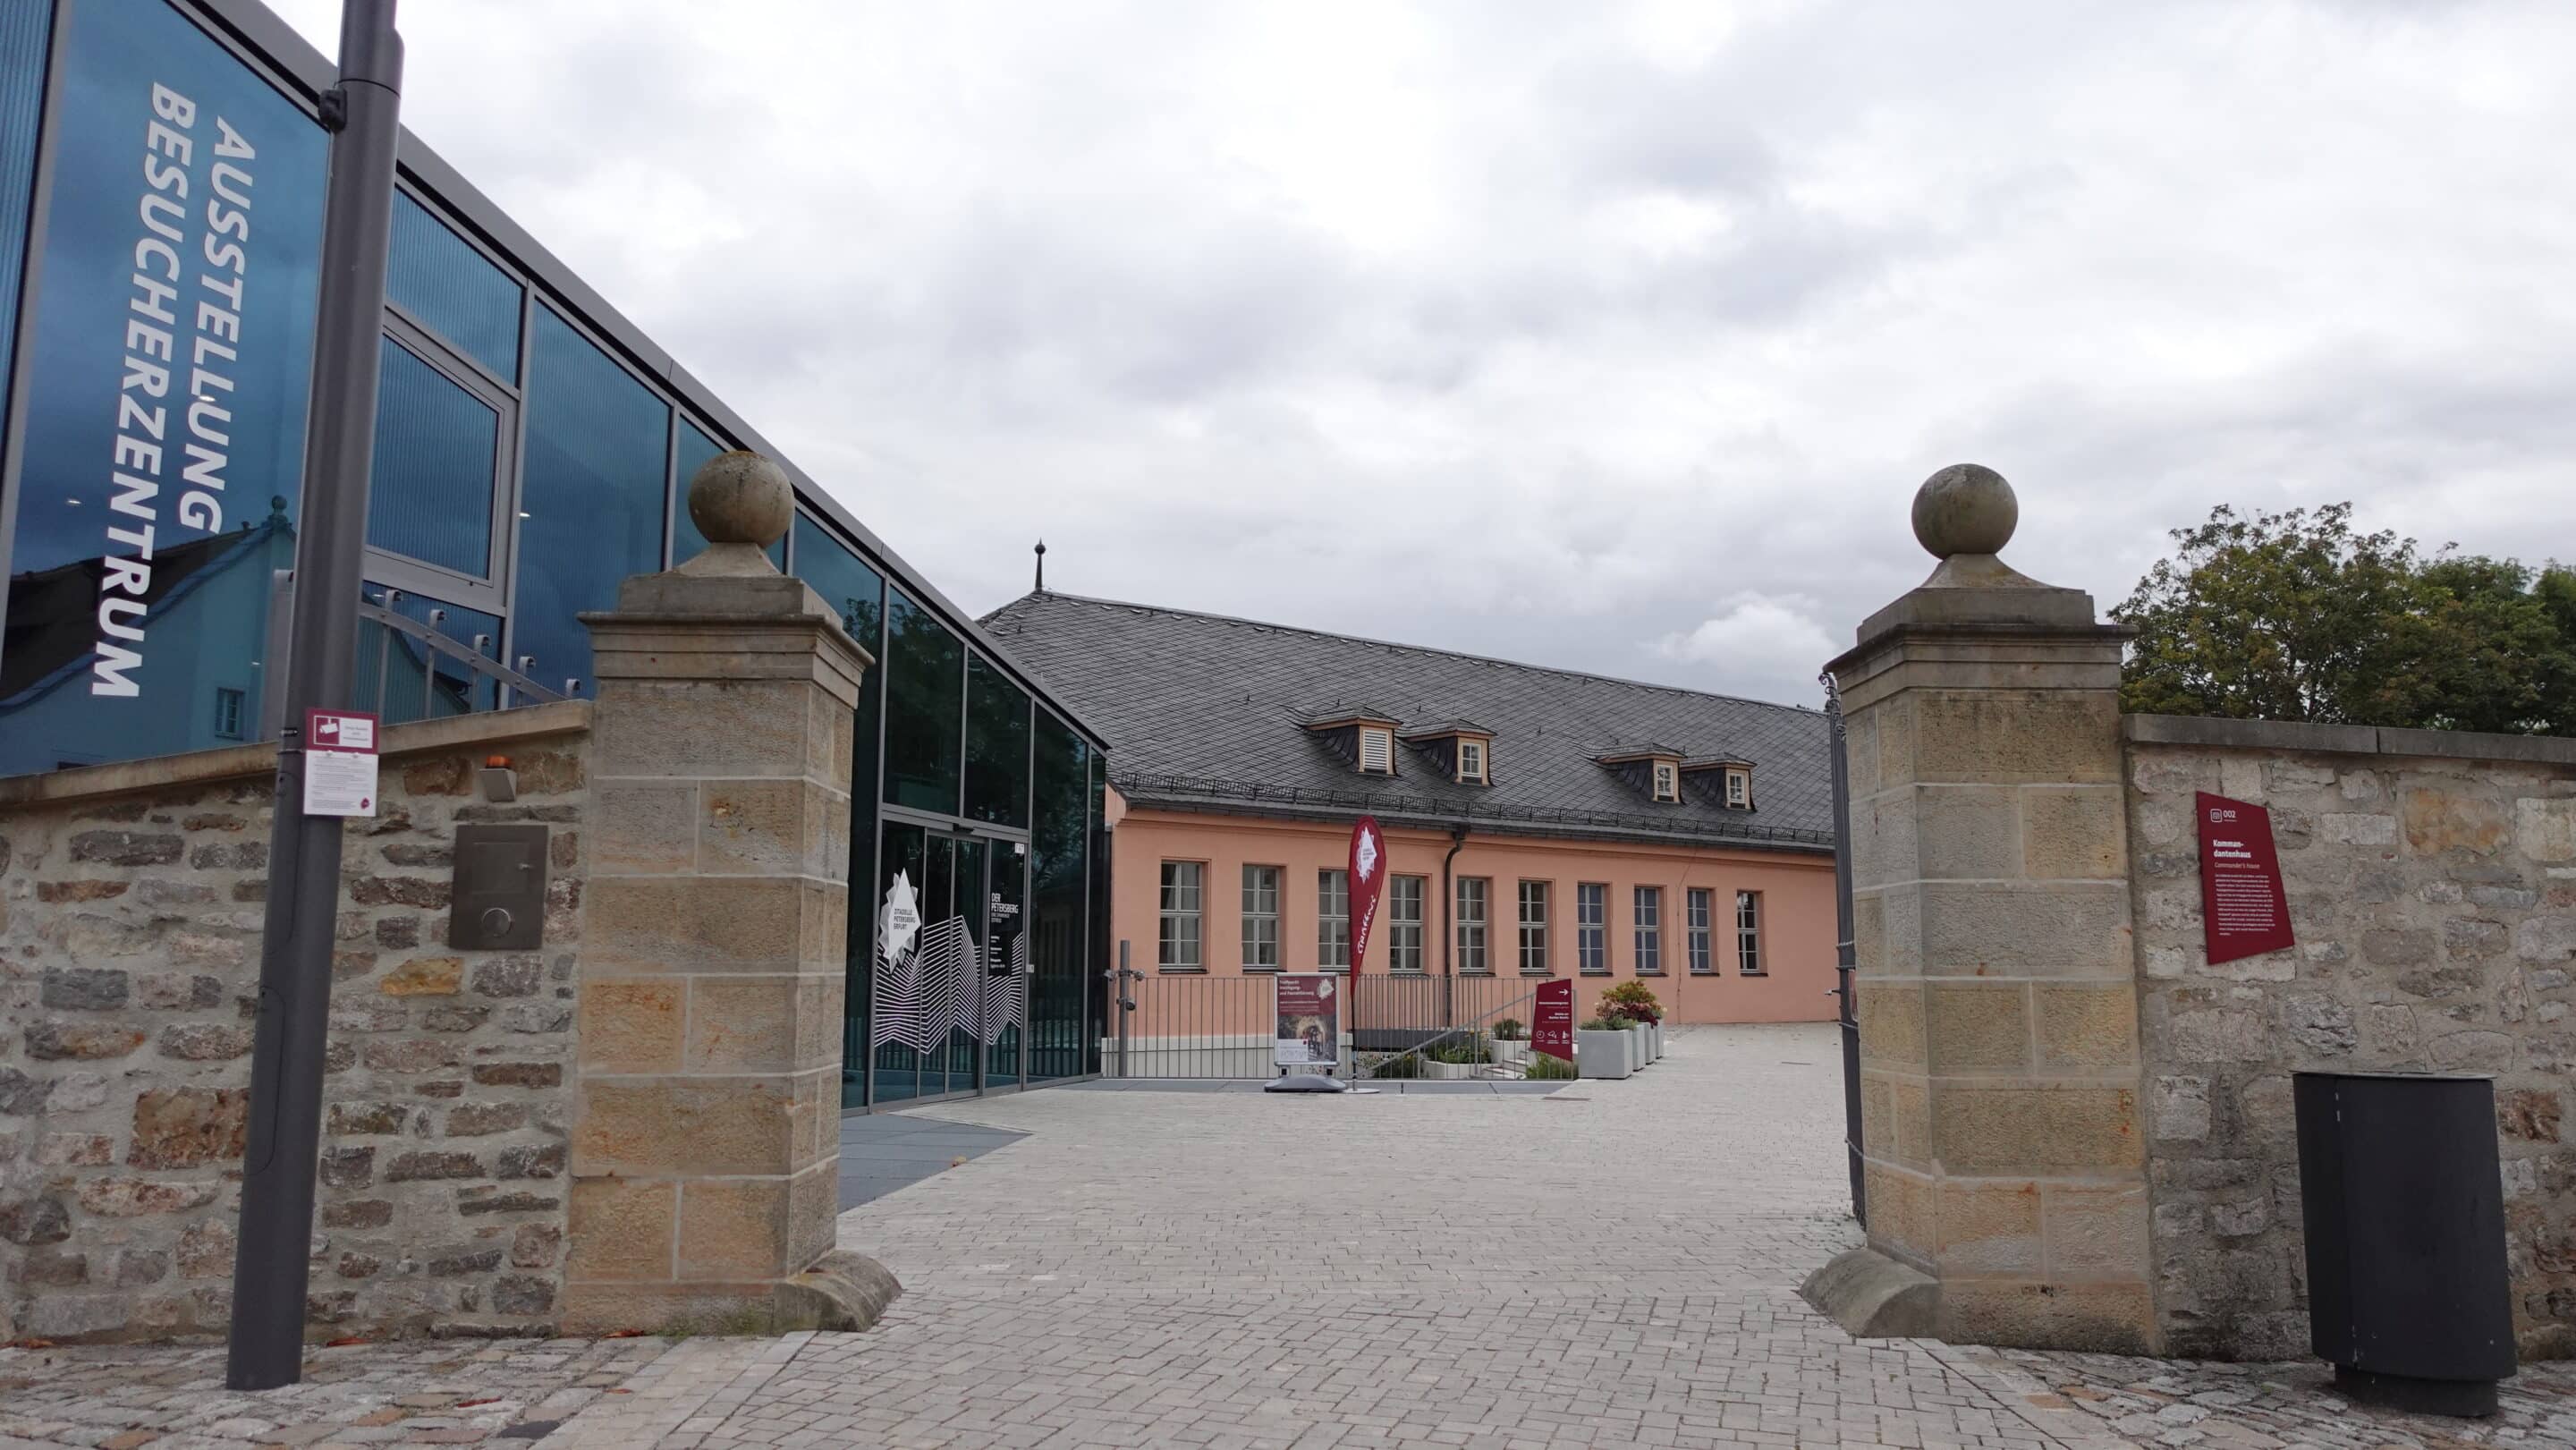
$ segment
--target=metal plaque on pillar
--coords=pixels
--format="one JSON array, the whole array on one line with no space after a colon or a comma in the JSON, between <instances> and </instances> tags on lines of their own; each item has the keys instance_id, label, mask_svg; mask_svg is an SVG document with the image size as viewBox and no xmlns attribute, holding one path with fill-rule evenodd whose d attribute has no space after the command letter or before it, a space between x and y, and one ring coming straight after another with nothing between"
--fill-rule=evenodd
<instances>
[{"instance_id":1,"label":"metal plaque on pillar","mask_svg":"<svg viewBox=\"0 0 2576 1450\"><path fill-rule=\"evenodd\" d=\"M545 905L549 828L542 824L462 824L456 827L448 945L463 950L526 950L541 946Z\"/></svg>"}]
</instances>

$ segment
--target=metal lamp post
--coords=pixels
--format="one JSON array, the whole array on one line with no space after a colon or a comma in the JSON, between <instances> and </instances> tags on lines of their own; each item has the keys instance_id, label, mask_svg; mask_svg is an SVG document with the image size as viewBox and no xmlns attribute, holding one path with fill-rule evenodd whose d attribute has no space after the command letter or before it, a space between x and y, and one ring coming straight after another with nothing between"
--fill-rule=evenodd
<instances>
[{"instance_id":1,"label":"metal lamp post","mask_svg":"<svg viewBox=\"0 0 2576 1450\"><path fill-rule=\"evenodd\" d=\"M304 814L306 710L347 705L354 664L396 164L402 44L395 28L395 0L344 0L338 84L322 98L321 121L332 133L297 564L276 776L255 1045L228 1351L227 1386L239 1391L296 1383L301 1372L335 921L340 893L342 818Z\"/></svg>"}]
</instances>

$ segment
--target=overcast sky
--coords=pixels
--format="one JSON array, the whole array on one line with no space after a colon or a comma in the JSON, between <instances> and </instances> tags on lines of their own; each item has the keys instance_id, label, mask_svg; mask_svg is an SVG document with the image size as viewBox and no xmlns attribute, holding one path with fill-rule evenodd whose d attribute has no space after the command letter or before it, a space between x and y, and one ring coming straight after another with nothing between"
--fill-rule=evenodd
<instances>
[{"instance_id":1,"label":"overcast sky","mask_svg":"<svg viewBox=\"0 0 2576 1450\"><path fill-rule=\"evenodd\" d=\"M2009 561L2115 604L2181 526L2223 501L2269 508L2353 498L2366 524L2532 559L2576 551L2576 4L2340 3L1799 3L957 3L826 0L406 0L407 119L418 132L953 597L979 613L1025 591L1038 535L1059 590L1203 609L1803 703L1858 619L1929 571L1906 523L1912 489L1939 465L1973 459L2015 481L2024 518ZM335 48L336 0L280 5L326 53Z\"/></svg>"}]
</instances>

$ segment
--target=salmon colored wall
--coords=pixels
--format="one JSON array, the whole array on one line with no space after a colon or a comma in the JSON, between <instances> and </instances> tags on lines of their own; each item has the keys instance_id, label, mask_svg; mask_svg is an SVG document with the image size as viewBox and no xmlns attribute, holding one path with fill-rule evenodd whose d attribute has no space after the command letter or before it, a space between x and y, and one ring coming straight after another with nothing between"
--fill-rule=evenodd
<instances>
[{"instance_id":1,"label":"salmon colored wall","mask_svg":"<svg viewBox=\"0 0 2576 1450\"><path fill-rule=\"evenodd\" d=\"M1489 877L1488 944L1496 976L1518 976L1517 886L1524 879L1551 882L1549 949L1552 975L1576 980L1578 1020L1589 1015L1603 987L1636 977L1632 886L1663 887L1663 975L1644 977L1674 1023L1825 1021L1834 1017L1834 880L1830 856L1571 841L1471 833L1452 866L1454 877ZM1209 977L1240 975L1242 865L1282 866L1281 961L1284 971L1315 970L1318 950L1318 871L1347 866L1349 826L1131 808L1113 831L1112 942L1131 942L1131 965L1150 976L1157 972L1160 864L1168 859L1203 862L1203 957ZM1444 831L1387 829L1388 873L1425 876L1425 971L1441 972L1442 860L1452 842ZM1607 883L1607 976L1578 976L1575 967L1575 887L1584 882ZM1744 977L1736 967L1733 910L1737 890L1762 891L1764 976ZM1713 888L1712 973L1697 977L1687 970L1687 887ZM1371 975L1388 972L1388 924L1383 900L1363 970Z\"/></svg>"}]
</instances>

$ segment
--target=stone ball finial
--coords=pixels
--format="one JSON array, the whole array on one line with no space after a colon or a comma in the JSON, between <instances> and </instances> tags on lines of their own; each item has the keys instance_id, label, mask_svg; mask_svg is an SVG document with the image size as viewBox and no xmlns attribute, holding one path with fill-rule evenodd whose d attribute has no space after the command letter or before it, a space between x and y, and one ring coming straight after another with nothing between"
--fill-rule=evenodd
<instances>
[{"instance_id":1,"label":"stone ball finial","mask_svg":"<svg viewBox=\"0 0 2576 1450\"><path fill-rule=\"evenodd\" d=\"M765 551L788 532L794 517L793 489L782 468L759 453L739 450L722 453L700 466L690 479L687 494L688 515L701 534L712 544L748 544Z\"/></svg>"},{"instance_id":2,"label":"stone ball finial","mask_svg":"<svg viewBox=\"0 0 2576 1450\"><path fill-rule=\"evenodd\" d=\"M1999 473L1982 465L1967 463L1948 466L1931 475L1919 488L1912 505L1912 529L1921 546L1942 560L1961 554L1998 554L2011 539L2018 522L2018 502L2012 487Z\"/></svg>"}]
</instances>

